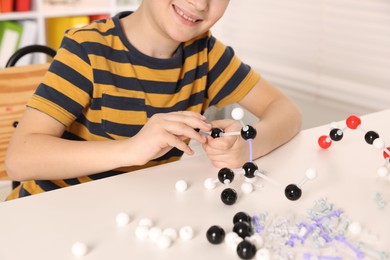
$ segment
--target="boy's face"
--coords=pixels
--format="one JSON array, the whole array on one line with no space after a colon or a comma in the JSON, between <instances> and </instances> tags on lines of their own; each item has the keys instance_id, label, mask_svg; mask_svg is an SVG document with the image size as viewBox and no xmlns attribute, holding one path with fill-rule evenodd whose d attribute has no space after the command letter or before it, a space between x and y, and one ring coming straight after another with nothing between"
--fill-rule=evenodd
<instances>
[{"instance_id":1,"label":"boy's face","mask_svg":"<svg viewBox=\"0 0 390 260\"><path fill-rule=\"evenodd\" d=\"M184 42L196 37L210 29L223 15L229 3L229 0L143 0L143 4L146 8L154 25L159 33L177 42Z\"/></svg>"}]
</instances>

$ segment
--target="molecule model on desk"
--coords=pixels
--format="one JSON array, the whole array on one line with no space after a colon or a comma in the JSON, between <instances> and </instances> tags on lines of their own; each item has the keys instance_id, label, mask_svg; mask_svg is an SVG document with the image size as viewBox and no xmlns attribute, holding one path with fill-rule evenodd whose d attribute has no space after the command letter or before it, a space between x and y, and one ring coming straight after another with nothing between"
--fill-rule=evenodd
<instances>
[{"instance_id":1,"label":"molecule model on desk","mask_svg":"<svg viewBox=\"0 0 390 260\"><path fill-rule=\"evenodd\" d=\"M213 128L211 132L207 133L212 137L217 138L225 136L239 135L249 143L249 161L243 165L241 171L236 174L244 175L247 181L242 184L241 188L244 193L251 193L256 187L252 180L256 177L259 177L278 187L282 187L282 185L267 176L261 171L259 170L257 165L253 161L253 141L257 134L257 132L255 128L249 125L244 124L242 120L244 116L244 111L240 108L235 108L232 112L232 118L241 122L242 128L240 132L225 132L221 129L217 128ZM286 197L290 200L298 200L302 194L301 186L308 180L314 179L317 175L315 169L308 169L306 173L305 179L298 184L290 184L286 186L284 192ZM218 179L215 180L211 178L206 179L204 184L207 189L214 189L218 182L228 186L232 183L235 177L234 171L228 168L222 168L218 173ZM229 205L233 205L237 200L237 192L232 188L228 187L223 190L221 194L221 199L224 204Z\"/></svg>"},{"instance_id":2,"label":"molecule model on desk","mask_svg":"<svg viewBox=\"0 0 390 260\"><path fill-rule=\"evenodd\" d=\"M329 135L323 135L319 137L318 142L319 146L324 149L328 149L331 145L333 141L337 142L343 139L345 130L348 128L352 130L358 129L364 133L364 138L366 142L370 145L372 145L379 150L383 151L383 156L385 160L384 165L378 168L377 173L380 177L385 177L389 175L390 153L390 147L386 147L386 145L383 139L381 139L378 133L372 130L368 131L363 128L361 124L361 119L355 115L350 115L346 120L346 127L342 129L337 126L335 122L331 124L331 129Z\"/></svg>"}]
</instances>

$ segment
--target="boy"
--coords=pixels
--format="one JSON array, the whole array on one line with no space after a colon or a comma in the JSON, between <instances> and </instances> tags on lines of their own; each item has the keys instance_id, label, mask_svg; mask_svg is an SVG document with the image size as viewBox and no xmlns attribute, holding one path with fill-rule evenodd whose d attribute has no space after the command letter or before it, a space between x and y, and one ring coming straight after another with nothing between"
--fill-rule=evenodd
<instances>
[{"instance_id":1,"label":"boy","mask_svg":"<svg viewBox=\"0 0 390 260\"><path fill-rule=\"evenodd\" d=\"M138 10L133 13L121 13L111 19L97 22L80 29L72 29L67 32L60 48L43 81L30 101L28 107L15 132L10 144L6 159L7 171L10 177L23 183L10 194L9 199L26 196L176 160L184 153L191 155L194 151L187 145L189 137L201 143L213 165L217 167L238 167L248 159L247 143L238 137L206 138L193 129L210 131L213 126L229 131L238 131L242 126L233 120L223 120L207 123L202 113L210 106L222 107L237 102L262 120L254 125L259 134L254 141L254 158L264 155L292 138L300 129L300 114L296 107L279 91L264 80L248 66L239 61L231 48L225 46L211 35L209 29L222 17L230 0L143 0Z\"/></svg>"}]
</instances>

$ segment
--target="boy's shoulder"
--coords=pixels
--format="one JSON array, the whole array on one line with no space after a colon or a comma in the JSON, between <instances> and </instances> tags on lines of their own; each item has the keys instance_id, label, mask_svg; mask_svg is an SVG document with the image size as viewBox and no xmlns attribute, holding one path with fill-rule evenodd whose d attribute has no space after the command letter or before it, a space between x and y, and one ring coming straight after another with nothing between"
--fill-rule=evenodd
<instances>
[{"instance_id":1,"label":"boy's shoulder","mask_svg":"<svg viewBox=\"0 0 390 260\"><path fill-rule=\"evenodd\" d=\"M110 32L110 30L114 29L115 27L115 23L114 23L112 18L110 19L104 19L96 21L82 27L76 28L71 28L66 31L66 34L70 36L75 36L86 33L87 34L92 32L96 32L102 34L106 34Z\"/></svg>"}]
</instances>

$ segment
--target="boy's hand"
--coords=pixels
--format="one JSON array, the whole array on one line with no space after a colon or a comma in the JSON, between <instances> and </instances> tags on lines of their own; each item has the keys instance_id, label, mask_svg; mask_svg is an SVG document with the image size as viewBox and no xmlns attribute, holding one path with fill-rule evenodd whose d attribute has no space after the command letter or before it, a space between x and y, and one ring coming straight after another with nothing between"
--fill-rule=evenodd
<instances>
[{"instance_id":1,"label":"boy's hand","mask_svg":"<svg viewBox=\"0 0 390 260\"><path fill-rule=\"evenodd\" d=\"M207 142L202 145L208 157L211 161L213 165L218 168L226 167L231 168L235 168L242 167L243 164L249 160L249 147L246 141L238 135L233 136L225 136L217 138L213 138L210 136L207 137ZM225 133L232 132L241 132L242 125L238 121L230 119L224 120L218 120L211 122L213 127L222 129Z\"/></svg>"},{"instance_id":2,"label":"boy's hand","mask_svg":"<svg viewBox=\"0 0 390 260\"><path fill-rule=\"evenodd\" d=\"M174 147L181 150L187 154L192 155L194 151L183 141L190 138L202 143L206 143L206 137L202 136L194 129L199 129L206 132L211 130L211 125L205 122L205 117L198 113L189 111L182 111L178 112L174 112L161 114L156 114L151 117L138 134L127 140L134 145L131 151L128 152L136 153L137 162L129 162L133 165L142 165L153 159L160 157L166 153Z\"/></svg>"}]
</instances>

